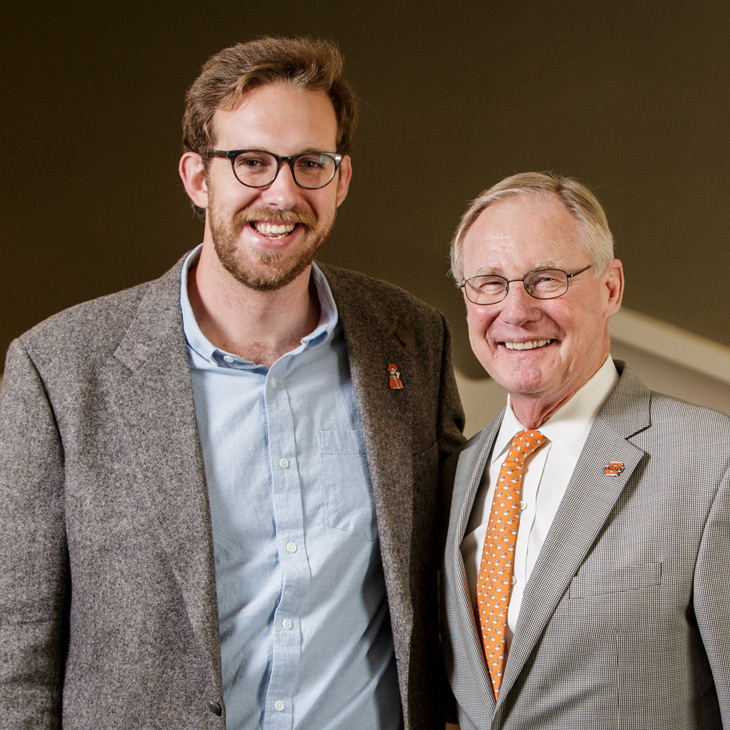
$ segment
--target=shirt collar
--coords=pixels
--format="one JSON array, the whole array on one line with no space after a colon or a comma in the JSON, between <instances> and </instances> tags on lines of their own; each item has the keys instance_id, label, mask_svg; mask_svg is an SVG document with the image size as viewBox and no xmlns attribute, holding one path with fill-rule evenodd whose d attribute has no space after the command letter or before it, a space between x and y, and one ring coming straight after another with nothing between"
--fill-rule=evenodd
<instances>
[{"instance_id":1,"label":"shirt collar","mask_svg":"<svg viewBox=\"0 0 730 730\"><path fill-rule=\"evenodd\" d=\"M617 384L619 377L610 354L596 373L559 409L539 428L540 432L549 439L552 445L565 451L573 458L577 460L582 450L596 416L607 398ZM507 407L492 453L492 462L500 458L507 449L516 432L526 429L514 415L509 397Z\"/></svg>"},{"instance_id":2,"label":"shirt collar","mask_svg":"<svg viewBox=\"0 0 730 730\"><path fill-rule=\"evenodd\" d=\"M231 356L240 362L241 358L216 348L205 336L200 329L189 300L187 282L189 270L199 261L202 244L200 244L187 256L182 267L180 297L184 333L188 346L210 363L220 364L221 356ZM338 323L338 310L328 283L323 273L316 263L313 263L311 276L320 303L320 317L317 327L309 334L301 340L302 346L292 352L296 353L308 347L316 345L329 339Z\"/></svg>"}]
</instances>

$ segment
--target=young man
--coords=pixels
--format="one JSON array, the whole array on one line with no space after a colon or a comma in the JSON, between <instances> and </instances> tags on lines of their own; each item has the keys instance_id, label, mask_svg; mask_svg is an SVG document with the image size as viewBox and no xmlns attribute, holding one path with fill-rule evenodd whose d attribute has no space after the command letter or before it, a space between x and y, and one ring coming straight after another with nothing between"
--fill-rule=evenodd
<instances>
[{"instance_id":1,"label":"young man","mask_svg":"<svg viewBox=\"0 0 730 730\"><path fill-rule=\"evenodd\" d=\"M352 170L349 154L356 116L354 96L342 73L342 59L332 44L306 39L265 38L226 49L209 60L187 95L180 172L186 191L205 222L203 243L159 280L65 311L22 336L10 347L0 403L0 519L3 533L0 637L4 649L0 709L2 728L201 728L439 728L435 602L437 473L441 459L460 445L462 417L451 370L449 336L442 316L397 288L348 271L312 263L348 191Z\"/></svg>"}]
</instances>

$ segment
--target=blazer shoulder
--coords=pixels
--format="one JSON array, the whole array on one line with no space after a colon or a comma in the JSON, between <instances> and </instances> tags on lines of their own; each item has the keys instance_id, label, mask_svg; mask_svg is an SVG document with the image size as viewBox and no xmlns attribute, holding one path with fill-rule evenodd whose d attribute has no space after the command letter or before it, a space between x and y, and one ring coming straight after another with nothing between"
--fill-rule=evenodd
<instances>
[{"instance_id":1,"label":"blazer shoulder","mask_svg":"<svg viewBox=\"0 0 730 730\"><path fill-rule=\"evenodd\" d=\"M151 299L155 301L161 310L179 305L179 285L180 263L158 279L133 286L118 292L77 304L49 317L19 336L17 341L39 365L63 361L68 363L94 359L99 356L112 353L116 348L138 313L143 302Z\"/></svg>"},{"instance_id":2,"label":"blazer shoulder","mask_svg":"<svg viewBox=\"0 0 730 730\"><path fill-rule=\"evenodd\" d=\"M725 443L725 450L730 437L730 416L708 407L697 405L666 394L651 391L651 418L653 427L675 432L694 441L708 438L712 435Z\"/></svg>"},{"instance_id":3,"label":"blazer shoulder","mask_svg":"<svg viewBox=\"0 0 730 730\"><path fill-rule=\"evenodd\" d=\"M325 275L338 305L366 306L380 312L393 314L401 317L410 315L417 319L444 322L443 314L431 305L395 284L355 271L319 262L317 263Z\"/></svg>"},{"instance_id":4,"label":"blazer shoulder","mask_svg":"<svg viewBox=\"0 0 730 730\"><path fill-rule=\"evenodd\" d=\"M599 413L599 417L611 424L615 429L634 444L649 453L667 455L674 454L677 465L689 460L705 460L712 454L714 463L730 459L730 451L726 448L730 437L730 416L710 408L687 402L676 397L648 389L630 368L617 360L620 374L619 382Z\"/></svg>"}]
</instances>

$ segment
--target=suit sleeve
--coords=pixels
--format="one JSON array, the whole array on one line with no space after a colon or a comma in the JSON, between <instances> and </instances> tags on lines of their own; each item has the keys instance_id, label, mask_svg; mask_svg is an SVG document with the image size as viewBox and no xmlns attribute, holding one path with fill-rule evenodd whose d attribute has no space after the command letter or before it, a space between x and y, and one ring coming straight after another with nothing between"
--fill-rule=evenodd
<instances>
[{"instance_id":1,"label":"suit sleeve","mask_svg":"<svg viewBox=\"0 0 730 730\"><path fill-rule=\"evenodd\" d=\"M730 650L730 580L727 575L730 562L730 468L725 473L708 518L701 542L695 574L694 605L699 628L713 675L724 728L730 728L730 662L728 658Z\"/></svg>"},{"instance_id":2,"label":"suit sleeve","mask_svg":"<svg viewBox=\"0 0 730 730\"><path fill-rule=\"evenodd\" d=\"M66 640L65 611L69 574L64 524L63 495L64 466L61 439L52 408L39 374L18 340L10 346L0 394L0 614L0 728L6 730L59 728L60 718L62 671Z\"/></svg>"}]
</instances>

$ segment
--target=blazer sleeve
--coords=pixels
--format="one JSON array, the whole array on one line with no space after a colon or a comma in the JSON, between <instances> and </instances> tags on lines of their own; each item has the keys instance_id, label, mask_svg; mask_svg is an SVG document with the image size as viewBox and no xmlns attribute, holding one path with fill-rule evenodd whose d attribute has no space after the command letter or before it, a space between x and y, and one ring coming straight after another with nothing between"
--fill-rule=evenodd
<instances>
[{"instance_id":1,"label":"blazer sleeve","mask_svg":"<svg viewBox=\"0 0 730 730\"><path fill-rule=\"evenodd\" d=\"M439 399L438 426L438 434L440 454L440 464L443 464L449 455L460 448L464 441L463 431L465 419L455 379L452 358L450 329L442 314L441 315L444 333L444 344L442 353L441 380Z\"/></svg>"},{"instance_id":2,"label":"blazer sleeve","mask_svg":"<svg viewBox=\"0 0 730 730\"><path fill-rule=\"evenodd\" d=\"M61 724L61 688L66 629L65 614L69 576L63 505L64 463L62 443L52 407L39 373L20 342L16 339L8 352L5 374L0 391L0 617L0 728L6 730L59 728Z\"/></svg>"},{"instance_id":3,"label":"blazer sleeve","mask_svg":"<svg viewBox=\"0 0 730 730\"><path fill-rule=\"evenodd\" d=\"M730 728L730 581L728 570L730 563L730 467L724 474L705 526L698 555L694 581L694 609L707 656L711 667L724 728Z\"/></svg>"}]
</instances>

